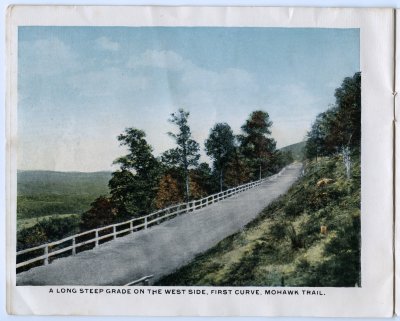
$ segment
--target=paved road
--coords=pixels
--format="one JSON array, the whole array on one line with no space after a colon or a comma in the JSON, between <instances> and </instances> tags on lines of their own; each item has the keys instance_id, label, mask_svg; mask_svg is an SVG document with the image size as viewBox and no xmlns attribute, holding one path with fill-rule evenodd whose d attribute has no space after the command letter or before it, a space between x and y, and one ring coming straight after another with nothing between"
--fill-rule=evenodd
<instances>
[{"instance_id":1,"label":"paved road","mask_svg":"<svg viewBox=\"0 0 400 321\"><path fill-rule=\"evenodd\" d=\"M196 255L205 251L226 237L238 231L257 216L269 203L280 195L285 193L300 175L301 165L297 163L291 165L278 177L259 186L194 212L180 216L146 230L140 231L104 244L95 249L79 253L75 256L59 259L48 265L35 268L17 275L17 285L123 285L147 275L154 274L153 282L163 276L190 262Z\"/></svg>"}]
</instances>

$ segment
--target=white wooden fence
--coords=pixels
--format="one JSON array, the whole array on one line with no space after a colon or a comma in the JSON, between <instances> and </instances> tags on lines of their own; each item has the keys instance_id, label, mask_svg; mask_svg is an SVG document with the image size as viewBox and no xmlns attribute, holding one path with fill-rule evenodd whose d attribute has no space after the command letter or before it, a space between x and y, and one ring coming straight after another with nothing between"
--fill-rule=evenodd
<instances>
[{"instance_id":1,"label":"white wooden fence","mask_svg":"<svg viewBox=\"0 0 400 321\"><path fill-rule=\"evenodd\" d=\"M44 265L49 265L51 257L64 253L67 255L75 255L78 248L88 244L94 244L94 247L98 247L101 241L105 242L111 240L116 239L118 235L132 233L136 230L141 229L146 229L153 225L172 217L197 210L252 188L258 186L266 181L274 179L284 173L285 167L279 173L260 180L242 185L199 199L165 208L141 217L135 218L119 223L106 226L76 234L59 240L23 250L17 252L17 258L21 255L33 252L42 252L32 258L24 260L20 260L16 265L17 269L42 260ZM80 240L85 235L88 239L81 241ZM53 249L61 246L59 249Z\"/></svg>"},{"instance_id":2,"label":"white wooden fence","mask_svg":"<svg viewBox=\"0 0 400 321\"><path fill-rule=\"evenodd\" d=\"M154 277L154 275L148 275L136 280L124 285L125 286L132 286L140 284L145 285L149 285L149 283L150 279Z\"/></svg>"}]
</instances>

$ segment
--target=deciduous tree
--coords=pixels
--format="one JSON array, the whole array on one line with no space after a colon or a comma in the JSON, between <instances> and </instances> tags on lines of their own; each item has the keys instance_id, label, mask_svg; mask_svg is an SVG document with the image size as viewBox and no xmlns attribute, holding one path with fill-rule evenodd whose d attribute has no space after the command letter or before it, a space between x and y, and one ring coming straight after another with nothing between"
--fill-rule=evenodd
<instances>
[{"instance_id":1,"label":"deciduous tree","mask_svg":"<svg viewBox=\"0 0 400 321\"><path fill-rule=\"evenodd\" d=\"M159 162L152 154L152 147L147 143L144 131L134 128L127 128L124 133L118 136L121 145L128 147L128 154L117 159L114 163L120 165L120 169L113 173L109 184L111 196L111 200L118 210L119 219L135 216L139 216L150 211L154 208L154 200L157 193L158 182L161 176L161 166Z\"/></svg>"},{"instance_id":2,"label":"deciduous tree","mask_svg":"<svg viewBox=\"0 0 400 321\"><path fill-rule=\"evenodd\" d=\"M87 230L104 226L114 223L117 213L110 200L110 199L104 196L99 196L95 201L91 203L91 207L89 210L82 214L81 219L81 230Z\"/></svg>"},{"instance_id":3,"label":"deciduous tree","mask_svg":"<svg viewBox=\"0 0 400 321\"><path fill-rule=\"evenodd\" d=\"M190 198L189 169L198 165L198 161L200 157L199 150L200 148L198 143L192 139L191 131L188 122L189 112L184 111L183 109L179 109L177 113L172 113L169 121L178 127L178 133L169 132L168 135L174 139L177 146L176 148L169 150L163 154L163 161L168 164L179 167L183 170L185 183L185 198L187 202Z\"/></svg>"},{"instance_id":4,"label":"deciduous tree","mask_svg":"<svg viewBox=\"0 0 400 321\"><path fill-rule=\"evenodd\" d=\"M233 155L235 147L235 138L233 132L231 128L228 124L224 123L217 123L210 131L209 137L205 142L205 147L207 155L213 160L213 165L215 170L219 172L219 177L220 191L224 190L223 189L224 173L229 160Z\"/></svg>"},{"instance_id":5,"label":"deciduous tree","mask_svg":"<svg viewBox=\"0 0 400 321\"><path fill-rule=\"evenodd\" d=\"M254 171L259 173L259 180L262 176L262 167L266 168L268 165L268 161L276 149L276 143L274 139L270 137L271 131L272 121L270 121L268 112L259 110L251 113L245 124L241 127L244 134L240 135L241 147L244 155L253 163Z\"/></svg>"},{"instance_id":6,"label":"deciduous tree","mask_svg":"<svg viewBox=\"0 0 400 321\"><path fill-rule=\"evenodd\" d=\"M334 106L318 116L307 136L306 153L309 158L323 155L342 154L343 161L347 177L351 178L351 154L359 151L361 143L361 75L358 71L352 77L348 77L344 79L340 87L336 89L335 94L336 101Z\"/></svg>"},{"instance_id":7,"label":"deciduous tree","mask_svg":"<svg viewBox=\"0 0 400 321\"><path fill-rule=\"evenodd\" d=\"M181 191L177 179L173 177L170 173L166 173L160 180L158 190L155 201L155 204L158 209L164 208L174 204L177 204L183 202L182 192Z\"/></svg>"}]
</instances>

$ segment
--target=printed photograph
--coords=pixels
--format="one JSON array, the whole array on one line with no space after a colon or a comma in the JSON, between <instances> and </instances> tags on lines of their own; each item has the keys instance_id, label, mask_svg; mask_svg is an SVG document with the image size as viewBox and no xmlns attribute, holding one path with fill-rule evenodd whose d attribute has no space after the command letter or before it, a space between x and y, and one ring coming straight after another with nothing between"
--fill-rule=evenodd
<instances>
[{"instance_id":1,"label":"printed photograph","mask_svg":"<svg viewBox=\"0 0 400 321\"><path fill-rule=\"evenodd\" d=\"M339 28L191 27L85 27L27 26L18 28L18 70L17 143L16 285L191 286L332 287L361 287L361 102L360 29Z\"/></svg>"}]
</instances>

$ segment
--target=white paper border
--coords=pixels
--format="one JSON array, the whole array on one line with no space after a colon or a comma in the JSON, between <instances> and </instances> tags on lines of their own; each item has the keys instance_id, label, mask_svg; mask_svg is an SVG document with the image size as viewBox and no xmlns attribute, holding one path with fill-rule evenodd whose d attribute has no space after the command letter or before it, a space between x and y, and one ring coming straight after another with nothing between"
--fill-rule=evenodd
<instances>
[{"instance_id":1,"label":"white paper border","mask_svg":"<svg viewBox=\"0 0 400 321\"><path fill-rule=\"evenodd\" d=\"M61 295L60 299L54 295L48 295L48 287L15 287L15 221L15 207L16 175L15 148L7 150L7 191L8 195L7 220L7 272L8 278L7 307L9 312L21 314L80 314L125 315L202 315L333 316L391 316L393 311L393 264L392 260L393 194L393 160L392 156L393 138L392 122L393 118L393 9L333 9L242 7L117 7L15 6L8 10L8 65L7 82L10 89L7 93L7 147L16 145L16 124L17 26L22 25L142 26L225 26L361 28L362 113L362 288L320 288L327 295L319 297L262 296L258 297L228 297L182 296L176 297L88 295Z\"/></svg>"}]
</instances>

